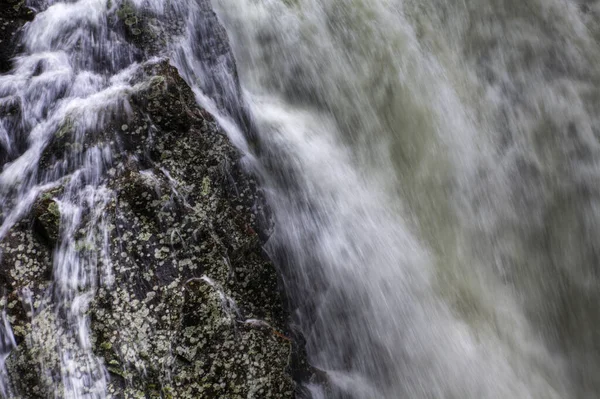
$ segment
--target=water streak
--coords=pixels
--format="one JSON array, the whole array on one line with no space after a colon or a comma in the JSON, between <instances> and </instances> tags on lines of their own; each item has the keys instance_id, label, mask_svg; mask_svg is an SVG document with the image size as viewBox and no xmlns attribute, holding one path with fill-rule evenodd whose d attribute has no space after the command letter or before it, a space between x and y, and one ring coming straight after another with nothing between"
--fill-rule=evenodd
<instances>
[{"instance_id":1,"label":"water streak","mask_svg":"<svg viewBox=\"0 0 600 399\"><path fill-rule=\"evenodd\" d=\"M45 374L48 391L56 397L73 398L105 398L108 378L103 363L92 351L87 312L99 283L111 285L111 266L108 257L108 230L107 207L115 195L106 186L104 176L112 161L111 147L97 134L117 114L127 113L127 95L132 89L128 81L136 68L134 48L125 43L109 25L109 18L120 4L103 0L80 0L73 2L55 2L32 4L41 11L24 28L22 38L23 52L13 60L13 70L0 77L0 108L13 111L1 117L1 135L3 168L0 174L0 199L2 210L1 239L25 215L40 196L48 196L48 209L60 219L57 223L60 227L53 254L53 283L49 290L51 301L30 309L30 315L35 315L28 344L44 348L38 361L42 363L41 377ZM3 375L2 395L11 397L20 395ZM53 154L51 144L62 139L68 144ZM1 331L13 340L8 324Z\"/></svg>"},{"instance_id":2,"label":"water streak","mask_svg":"<svg viewBox=\"0 0 600 399\"><path fill-rule=\"evenodd\" d=\"M599 273L600 194L596 182L600 176L599 72L600 2L584 0L493 0L450 2L443 0L239 0L153 1L135 0L131 4L161 18L174 18L184 25L182 34L164 49L196 94L198 102L213 114L245 156L245 165L258 175L271 207L274 231L266 246L279 267L296 321L306 339L309 362L326 376L325 385L312 380L305 388L315 398L595 398L600 394ZM93 354L86 312L98 286L111 284L107 210L115 195L106 185L106 173L115 155L100 131L114 116L129 113L128 97L140 54L110 22L122 2L105 0L51 1L36 2L39 13L23 30L22 51L8 74L0 76L0 110L11 110L0 117L0 182L1 240L42 195L49 195L60 216L60 230L54 250L52 302L33 311L46 315L48 322L35 318L33 339L48 329L56 334L50 350L58 355L58 364L44 364L57 398L105 398L107 377L102 361ZM51 168L40 174L50 143L67 134L74 150L68 155L50 158ZM4 316L0 332L0 371L7 353L16 345ZM2 377L1 394L12 395L10 384ZM167 172L163 171L182 202L186 202Z\"/></svg>"},{"instance_id":3,"label":"water streak","mask_svg":"<svg viewBox=\"0 0 600 399\"><path fill-rule=\"evenodd\" d=\"M595 62L599 54L595 5L561 1L496 1L448 3L444 1L354 0L237 1L215 0L214 4L230 35L245 96L255 122L257 138L252 141L250 162L261 176L274 211L275 231L268 246L279 263L306 339L310 362L327 373L331 397L424 398L537 398L596 397L600 389L596 376L600 362L595 325L599 313L590 306L597 296L597 191L594 187L598 156L596 104L598 89Z\"/></svg>"}]
</instances>

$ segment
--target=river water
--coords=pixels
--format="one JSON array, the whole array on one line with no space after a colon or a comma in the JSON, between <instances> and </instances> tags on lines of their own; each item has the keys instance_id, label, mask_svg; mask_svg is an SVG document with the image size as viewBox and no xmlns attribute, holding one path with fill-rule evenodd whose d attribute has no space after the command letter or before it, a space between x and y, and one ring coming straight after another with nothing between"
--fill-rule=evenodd
<instances>
[{"instance_id":1,"label":"river water","mask_svg":"<svg viewBox=\"0 0 600 399\"><path fill-rule=\"evenodd\" d=\"M199 103L211 110L246 156L248 167L258 175L273 212L273 232L266 246L280 270L291 305L294 325L305 337L308 360L327 382L307 385L314 398L541 398L597 398L600 394L600 265L600 155L598 107L600 103L600 1L570 0L212 0L212 4L229 36L241 84L239 88L231 71L232 55L201 56L216 28L207 18L207 1L169 3L187 24L184 34L169 47L173 62L196 91ZM69 3L49 3L25 29L24 52L9 75L0 77L0 96L27 99L27 124L13 129L6 117L0 125L0 138L8 156L0 179L5 221L0 233L5 233L39 191L66 175L36 176L40 150L69 112L78 112L81 132L101 126L97 104L118 106L136 55L117 39L106 22L112 6L105 0L81 0ZM105 374L88 347L85 306L97 283L111 284L107 267L105 282L91 278L102 260L73 258L71 231L81 229L78 211L96 209L93 227L102 229L102 208L112 193L102 185L103 165L110 163L110 151L96 147L69 169L79 170L59 202L64 226L55 267L57 313L77 344L61 347L63 381L70 397L104 397ZM167 8L161 1L139 2L138 7ZM72 372L84 364L89 373ZM33 84L19 78L35 76Z\"/></svg>"}]
</instances>

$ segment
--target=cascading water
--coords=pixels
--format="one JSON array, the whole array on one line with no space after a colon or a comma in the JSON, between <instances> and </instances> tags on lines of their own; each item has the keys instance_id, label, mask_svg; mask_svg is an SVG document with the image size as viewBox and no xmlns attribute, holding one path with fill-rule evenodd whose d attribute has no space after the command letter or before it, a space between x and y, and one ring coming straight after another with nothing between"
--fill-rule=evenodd
<instances>
[{"instance_id":1,"label":"cascading water","mask_svg":"<svg viewBox=\"0 0 600 399\"><path fill-rule=\"evenodd\" d=\"M46 335L38 334L38 339L45 340L49 334L56 341L43 344L49 348L45 371L56 397L81 398L104 398L107 376L102 362L92 353L86 312L97 287L99 277L104 284L110 284L110 265L106 257L107 252L105 211L111 195L102 178L107 165L111 163L110 147L102 142L91 146L92 133L100 130L112 111L124 112L123 99L128 88L126 67L133 62L133 51L118 41L116 35L107 28L107 15L110 10L106 1L85 0L74 3L35 4L45 9L24 29L23 40L24 52L15 59L12 72L0 77L0 107L5 110L16 109L20 111L2 115L1 125L5 133L2 145L2 154L5 162L0 181L3 222L0 228L0 237L4 238L10 229L30 208L39 195L50 188L63 186L49 198L61 219L54 256L53 281L47 306L39 306L34 312L45 313L33 320L33 331L44 331ZM72 154L62 162L58 162L44 175L39 175L38 166L45 150L54 135L71 135ZM20 392L12 392L9 382L3 381L3 396L8 397L20 396ZM97 249L83 253L78 247L84 244Z\"/></svg>"},{"instance_id":2,"label":"cascading water","mask_svg":"<svg viewBox=\"0 0 600 399\"><path fill-rule=\"evenodd\" d=\"M593 398L600 392L597 311L598 197L594 182L598 173L598 75L594 66L598 57L598 2L563 1L494 1L472 2L418 1L214 0L215 7L229 33L245 93L258 131L256 165L274 210L275 232L267 245L283 267L286 291L297 308L297 320L306 338L309 361L328 375L330 397L381 398Z\"/></svg>"},{"instance_id":3,"label":"cascading water","mask_svg":"<svg viewBox=\"0 0 600 399\"><path fill-rule=\"evenodd\" d=\"M325 384L309 386L315 398L596 398L600 393L600 349L598 345L598 236L600 225L598 178L599 77L594 67L600 53L600 2L553 0L450 2L435 0L231 0L159 2L134 2L159 14L168 11L187 24L184 34L169 47L173 62L196 93L198 101L216 116L237 146L247 153L247 163L259 176L272 208L274 231L266 246L279 266L310 363L326 375ZM105 398L108 374L91 349L86 311L98 285L112 284L105 214L114 194L106 185L106 173L114 155L104 139L93 140L113 115L128 112L127 97L138 54L109 24L119 4L104 0L36 4L42 10L24 30L23 50L10 73L0 76L0 109L20 108L20 113L0 116L2 226L1 239L43 192L63 187L52 196L62 220L54 256L53 283L46 305L35 311L47 313L45 324L33 328L56 330L57 342L49 344L59 363L48 360L47 374L60 398ZM72 130L74 155L40 176L36 169L51 138ZM3 360L15 345L7 322L0 329ZM221 38L226 35L211 12L214 7L230 38L241 84L232 69L234 59ZM10 383L3 379L0 393L10 397ZM96 248L82 255L76 248L84 244Z\"/></svg>"}]
</instances>

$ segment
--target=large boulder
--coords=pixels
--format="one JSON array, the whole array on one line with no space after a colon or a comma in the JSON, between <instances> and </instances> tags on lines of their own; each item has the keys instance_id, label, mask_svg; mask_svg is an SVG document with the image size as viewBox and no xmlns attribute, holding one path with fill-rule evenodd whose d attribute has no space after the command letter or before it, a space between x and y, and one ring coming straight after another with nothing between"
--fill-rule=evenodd
<instances>
[{"instance_id":1,"label":"large boulder","mask_svg":"<svg viewBox=\"0 0 600 399\"><path fill-rule=\"evenodd\" d=\"M196 103L194 93L166 58L155 58L144 62L130 78L130 87L120 102L127 105L127 112L115 112L102 128L78 137L76 121L65 119L41 155L38 175L70 174L85 154L97 148L108 149L113 159L101 179L107 197L101 208L101 226L92 208L83 213L79 230L69 237L79 258L97 262L99 283L87 311L92 349L108 374L107 392L114 398L292 398L296 387L291 377L298 349L287 328L287 316L282 306L275 269L263 252L258 220L265 204L253 178L243 170L241 156L212 117ZM78 345L63 329L53 299L53 270L64 239L60 203L68 188L56 185L40 193L28 212L0 242L0 282L4 290L3 301L17 344L5 362L10 382L9 396L28 398L61 397L59 346ZM140 54L156 55L158 45L140 32L152 32L162 40L167 35L151 14L140 15L124 1L116 17L128 40L139 45Z\"/></svg>"}]
</instances>

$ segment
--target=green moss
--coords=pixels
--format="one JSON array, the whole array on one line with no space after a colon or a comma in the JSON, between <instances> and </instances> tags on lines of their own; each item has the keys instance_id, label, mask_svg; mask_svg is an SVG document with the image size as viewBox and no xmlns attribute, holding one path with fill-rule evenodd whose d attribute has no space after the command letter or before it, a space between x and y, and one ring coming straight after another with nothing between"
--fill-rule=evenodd
<instances>
[{"instance_id":1,"label":"green moss","mask_svg":"<svg viewBox=\"0 0 600 399\"><path fill-rule=\"evenodd\" d=\"M52 199L57 193L57 191L51 191L43 194L38 198L38 200L34 206L34 215L44 233L51 242L55 243L58 238L60 223L60 210L58 204Z\"/></svg>"},{"instance_id":2,"label":"green moss","mask_svg":"<svg viewBox=\"0 0 600 399\"><path fill-rule=\"evenodd\" d=\"M112 344L109 342L104 342L100 344L100 347L105 350L109 350L112 349Z\"/></svg>"},{"instance_id":3,"label":"green moss","mask_svg":"<svg viewBox=\"0 0 600 399\"><path fill-rule=\"evenodd\" d=\"M50 214L56 217L60 217L60 210L58 205L56 202L52 201L53 202L50 202L47 209Z\"/></svg>"},{"instance_id":4,"label":"green moss","mask_svg":"<svg viewBox=\"0 0 600 399\"><path fill-rule=\"evenodd\" d=\"M164 386L162 390L162 392L164 396L165 399L172 399L174 398L174 394L173 389L169 386Z\"/></svg>"},{"instance_id":5,"label":"green moss","mask_svg":"<svg viewBox=\"0 0 600 399\"><path fill-rule=\"evenodd\" d=\"M116 367L109 366L107 369L110 373L123 377L125 379L127 379L131 377L131 375L126 371Z\"/></svg>"},{"instance_id":6,"label":"green moss","mask_svg":"<svg viewBox=\"0 0 600 399\"><path fill-rule=\"evenodd\" d=\"M117 11L117 15L121 20L125 20L130 16L135 15L135 10L131 4L129 2L125 1Z\"/></svg>"},{"instance_id":7,"label":"green moss","mask_svg":"<svg viewBox=\"0 0 600 399\"><path fill-rule=\"evenodd\" d=\"M125 19L125 24L129 26L130 26L134 25L138 23L138 20L136 16L131 16Z\"/></svg>"},{"instance_id":8,"label":"green moss","mask_svg":"<svg viewBox=\"0 0 600 399\"><path fill-rule=\"evenodd\" d=\"M57 131L56 134L57 139L58 138L62 138L67 134L72 132L73 130L74 125L73 120L69 117L68 116Z\"/></svg>"},{"instance_id":9,"label":"green moss","mask_svg":"<svg viewBox=\"0 0 600 399\"><path fill-rule=\"evenodd\" d=\"M206 196L207 195L209 194L210 190L210 180L208 177L204 177L202 181L202 195Z\"/></svg>"}]
</instances>

